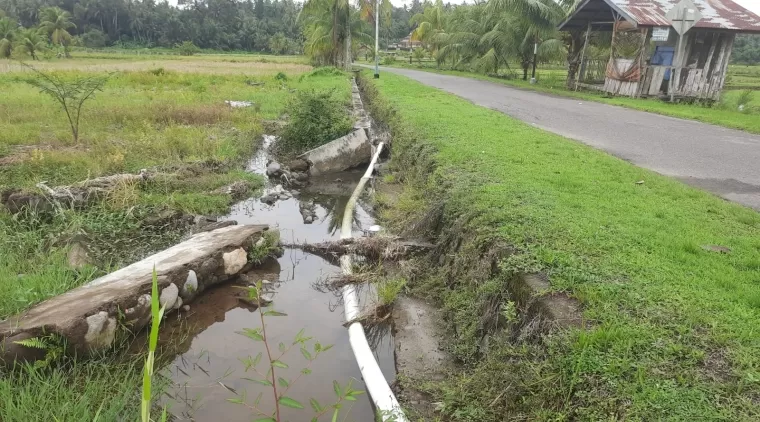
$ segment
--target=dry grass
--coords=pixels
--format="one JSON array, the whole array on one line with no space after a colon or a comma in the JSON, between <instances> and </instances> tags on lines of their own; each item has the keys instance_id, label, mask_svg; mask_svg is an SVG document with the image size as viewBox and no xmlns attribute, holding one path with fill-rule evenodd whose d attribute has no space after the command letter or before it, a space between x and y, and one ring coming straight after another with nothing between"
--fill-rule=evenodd
<instances>
[{"instance_id":1,"label":"dry grass","mask_svg":"<svg viewBox=\"0 0 760 422\"><path fill-rule=\"evenodd\" d=\"M134 59L106 60L96 60L92 59L82 60L56 60L35 62L34 67L45 70L77 70L87 72L144 71L160 68L165 70L186 73L228 74L271 75L280 72L288 74L308 72L313 67L302 63L282 62L240 61L213 61L205 59L191 58L158 58L147 60L143 58L135 57ZM18 62L3 60L0 64L0 73L21 72L31 72Z\"/></svg>"}]
</instances>

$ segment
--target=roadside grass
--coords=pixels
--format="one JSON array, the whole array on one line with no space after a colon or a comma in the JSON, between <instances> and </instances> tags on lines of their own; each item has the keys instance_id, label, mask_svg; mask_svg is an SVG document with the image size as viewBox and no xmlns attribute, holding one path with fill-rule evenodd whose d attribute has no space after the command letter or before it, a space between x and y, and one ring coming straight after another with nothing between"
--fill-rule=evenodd
<instances>
[{"instance_id":1,"label":"roadside grass","mask_svg":"<svg viewBox=\"0 0 760 422\"><path fill-rule=\"evenodd\" d=\"M0 187L0 192L13 187L34 191L36 183L44 181L50 186L67 185L91 178L119 173L136 173L145 168L163 174L142 186L125 184L85 210L67 210L45 215L26 213L10 215L4 206L0 209L0 320L178 242L187 228L178 224L177 216L190 214L223 215L235 198L216 189L239 181L252 191L263 185L261 177L244 172L244 165L258 146L268 120L280 120L292 96L300 90L332 90L349 105L350 87L346 74L306 74L310 67L286 61L260 63L253 59L239 63L194 56L189 60L177 59L143 61L146 70L119 70L113 74L102 92L84 106L80 143L73 144L63 111L48 98L24 82L29 72L0 72ZM143 356L113 355L91 360L65 360L40 368L0 368L0 421L51 420L118 420L134 418L140 403L138 392ZM102 65L126 60L88 58L61 61L73 69L52 70L71 77L104 71ZM75 269L67 257L72 240L87 243L92 264ZM224 100L251 101L254 106L232 109ZM170 61L178 70L169 70ZM215 69L228 69L217 74Z\"/></svg>"},{"instance_id":2,"label":"roadside grass","mask_svg":"<svg viewBox=\"0 0 760 422\"><path fill-rule=\"evenodd\" d=\"M565 88L565 78L567 73L566 69L540 69L537 73L537 84L532 85L528 82L520 79L504 79L473 72L436 68L434 64L412 64L402 61L398 61L391 66L478 79L529 90L609 104L680 118L694 120L749 132L760 134L760 82L760 66L747 66L731 65L729 73L727 88L723 94L720 102L710 107L697 104L672 104L656 99L637 99L625 97L608 97L602 94L589 91L572 91ZM739 110L737 100L746 88L755 91L754 97L743 112Z\"/></svg>"},{"instance_id":3,"label":"roadside grass","mask_svg":"<svg viewBox=\"0 0 760 422\"><path fill-rule=\"evenodd\" d=\"M465 421L510 420L713 420L750 421L760 418L760 341L755 331L760 309L760 214L562 137L533 128L504 115L397 75L385 74L377 81L364 71L375 116L390 125L394 141L391 166L406 191L386 215L387 224L431 228L442 255L407 283L411 290L435 299L446 311L452 337L450 350L462 367L445 380L410 383L432 395L448 418ZM544 273L551 280L548 295L565 295L580 303L584 324L526 336L501 314L512 309L509 284L519 273ZM710 244L730 248L729 254L705 250Z\"/></svg>"}]
</instances>

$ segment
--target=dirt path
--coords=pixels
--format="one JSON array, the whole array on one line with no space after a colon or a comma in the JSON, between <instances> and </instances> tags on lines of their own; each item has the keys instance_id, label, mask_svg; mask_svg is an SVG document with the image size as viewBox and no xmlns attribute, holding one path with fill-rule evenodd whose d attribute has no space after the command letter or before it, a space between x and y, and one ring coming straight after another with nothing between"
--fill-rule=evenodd
<instances>
[{"instance_id":1,"label":"dirt path","mask_svg":"<svg viewBox=\"0 0 760 422\"><path fill-rule=\"evenodd\" d=\"M381 72L389 72L405 76L464 98L476 104L499 111L540 128L580 141L638 165L675 178L694 186L707 190L725 198L760 210L760 173L757 169L760 162L760 136L689 120L685 120L599 103L545 94L514 88L491 82L408 69L382 68Z\"/></svg>"}]
</instances>

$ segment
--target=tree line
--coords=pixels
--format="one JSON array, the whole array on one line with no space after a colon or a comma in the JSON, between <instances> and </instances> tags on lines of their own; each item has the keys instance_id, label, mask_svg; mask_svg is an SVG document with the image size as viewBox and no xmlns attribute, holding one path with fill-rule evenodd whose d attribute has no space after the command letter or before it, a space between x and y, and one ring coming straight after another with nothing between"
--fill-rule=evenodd
<instances>
[{"instance_id":1,"label":"tree line","mask_svg":"<svg viewBox=\"0 0 760 422\"><path fill-rule=\"evenodd\" d=\"M0 36L9 33L11 28L16 33L38 28L45 22L46 14L55 10L61 25L66 22L65 31L71 36L62 41L64 46L78 44L86 47L97 48L106 46L133 47L172 47L188 40L200 48L222 50L243 50L275 53L279 54L300 52L302 37L297 20L301 9L300 5L292 0L198 0L174 6L165 1L144 0L140 1L126 0L0 0L0 8L4 13Z\"/></svg>"}]
</instances>

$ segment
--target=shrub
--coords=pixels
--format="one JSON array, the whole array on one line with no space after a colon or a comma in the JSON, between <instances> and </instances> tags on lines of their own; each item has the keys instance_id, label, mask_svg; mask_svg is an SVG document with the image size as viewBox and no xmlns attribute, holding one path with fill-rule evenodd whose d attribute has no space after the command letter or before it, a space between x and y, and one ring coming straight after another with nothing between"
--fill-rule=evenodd
<instances>
[{"instance_id":1,"label":"shrub","mask_svg":"<svg viewBox=\"0 0 760 422\"><path fill-rule=\"evenodd\" d=\"M180 55L185 56L191 56L195 54L200 52L200 49L191 41L185 41L180 44L175 45L175 49L179 52Z\"/></svg>"},{"instance_id":2,"label":"shrub","mask_svg":"<svg viewBox=\"0 0 760 422\"><path fill-rule=\"evenodd\" d=\"M396 57L392 55L388 55L388 56L383 57L383 64L386 65L391 65L395 63L396 61Z\"/></svg>"},{"instance_id":3,"label":"shrub","mask_svg":"<svg viewBox=\"0 0 760 422\"><path fill-rule=\"evenodd\" d=\"M81 44L86 47L91 48L100 48L105 47L106 43L106 38L105 34L101 31L96 29L92 29L87 32L80 37Z\"/></svg>"},{"instance_id":4,"label":"shrub","mask_svg":"<svg viewBox=\"0 0 760 422\"><path fill-rule=\"evenodd\" d=\"M334 91L316 91L311 90L299 92L292 100L288 108L291 118L283 130L281 138L278 142L276 148L278 153L286 155L299 153L324 144L346 134L351 130L352 124L348 116L344 103L334 95Z\"/></svg>"}]
</instances>

